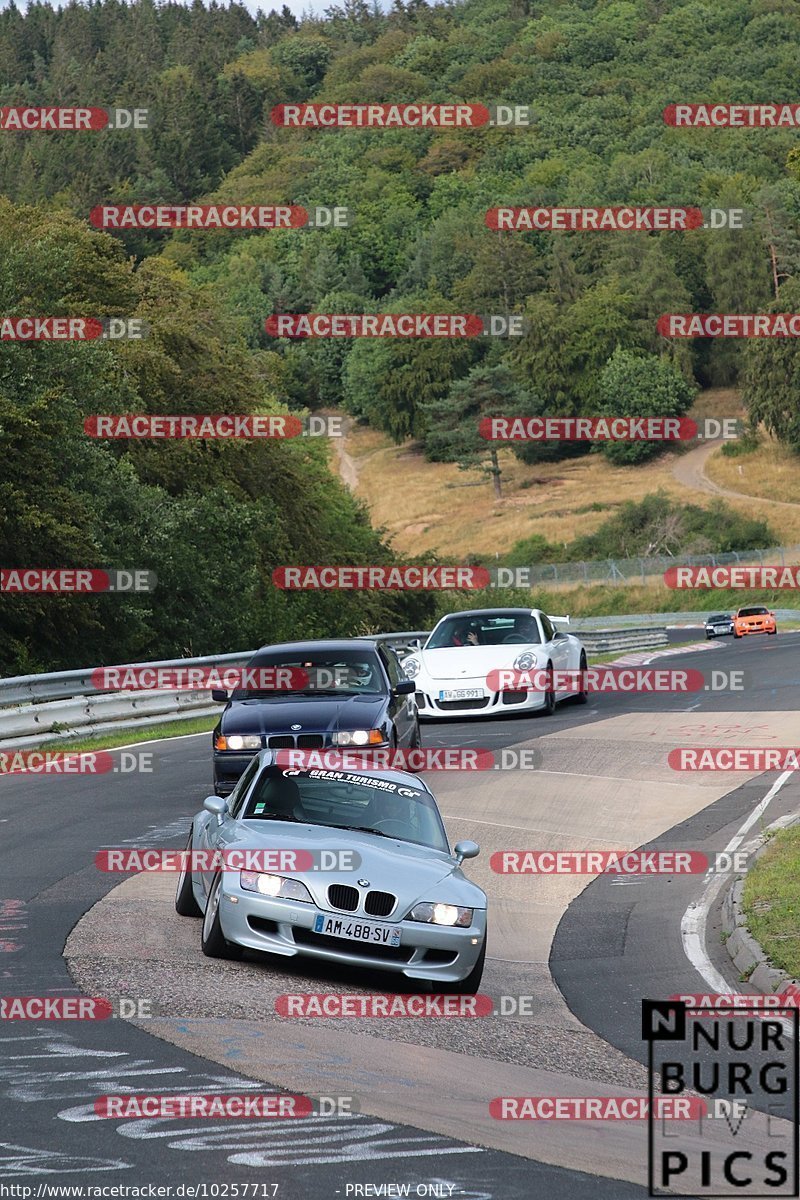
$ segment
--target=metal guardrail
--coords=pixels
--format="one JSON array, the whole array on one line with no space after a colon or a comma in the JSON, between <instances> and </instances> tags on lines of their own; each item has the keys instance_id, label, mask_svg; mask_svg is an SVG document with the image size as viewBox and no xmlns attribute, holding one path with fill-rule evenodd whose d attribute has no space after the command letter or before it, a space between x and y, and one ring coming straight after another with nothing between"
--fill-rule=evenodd
<instances>
[{"instance_id":1,"label":"metal guardrail","mask_svg":"<svg viewBox=\"0 0 800 1200\"><path fill-rule=\"evenodd\" d=\"M23 748L66 739L88 733L113 733L164 723L214 715L220 711L206 690L110 691L97 688L92 678L95 668L83 668L78 670L0 679L0 743L7 748ZM580 636L590 654L625 649L639 649L665 645L669 641L664 627L648 627L643 629L574 631ZM220 667L246 664L257 651L253 650L231 654L121 665L154 668ZM367 636L369 640L389 644L402 655L420 646L430 631L405 631Z\"/></svg>"}]
</instances>

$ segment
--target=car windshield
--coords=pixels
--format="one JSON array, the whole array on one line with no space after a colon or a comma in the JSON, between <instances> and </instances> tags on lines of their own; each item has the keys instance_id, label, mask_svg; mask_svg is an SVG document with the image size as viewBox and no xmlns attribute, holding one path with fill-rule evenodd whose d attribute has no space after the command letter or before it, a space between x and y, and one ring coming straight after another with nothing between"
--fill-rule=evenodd
<instances>
[{"instance_id":1,"label":"car windshield","mask_svg":"<svg viewBox=\"0 0 800 1200\"><path fill-rule=\"evenodd\" d=\"M384 778L352 772L319 769L306 771L267 766L254 783L242 816L246 820L276 820L355 830L375 834L376 841L382 837L402 840L450 853L442 821L432 795L422 787L409 786Z\"/></svg>"},{"instance_id":2,"label":"car windshield","mask_svg":"<svg viewBox=\"0 0 800 1200\"><path fill-rule=\"evenodd\" d=\"M361 649L338 651L334 653L297 652L292 654L274 651L259 653L247 664L248 670L286 668L298 673L292 678L302 686L292 688L292 695L383 695L387 689L377 656ZM235 690L232 695L233 700L272 698L289 692L273 689L263 690L256 685Z\"/></svg>"},{"instance_id":3,"label":"car windshield","mask_svg":"<svg viewBox=\"0 0 800 1200\"><path fill-rule=\"evenodd\" d=\"M750 607L740 609L738 613L738 617L743 617L767 615L769 611L764 607Z\"/></svg>"},{"instance_id":4,"label":"car windshield","mask_svg":"<svg viewBox=\"0 0 800 1200\"><path fill-rule=\"evenodd\" d=\"M716 614L718 615L713 615L708 618L708 623L711 623L723 621L727 621L731 619L727 614Z\"/></svg>"},{"instance_id":5,"label":"car windshield","mask_svg":"<svg viewBox=\"0 0 800 1200\"><path fill-rule=\"evenodd\" d=\"M446 617L432 633L424 649L435 649L453 647L486 646L513 644L541 644L541 637L537 620L532 614L487 614L468 616L456 614Z\"/></svg>"}]
</instances>

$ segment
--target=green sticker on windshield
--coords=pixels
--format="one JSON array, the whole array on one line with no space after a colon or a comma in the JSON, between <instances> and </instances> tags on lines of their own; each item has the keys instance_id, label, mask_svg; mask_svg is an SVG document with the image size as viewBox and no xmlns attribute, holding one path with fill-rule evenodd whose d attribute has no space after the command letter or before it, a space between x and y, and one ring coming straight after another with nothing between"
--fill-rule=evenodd
<instances>
[{"instance_id":1,"label":"green sticker on windshield","mask_svg":"<svg viewBox=\"0 0 800 1200\"><path fill-rule=\"evenodd\" d=\"M266 803L257 803L254 809L254 814L259 814L263 812L266 807Z\"/></svg>"}]
</instances>

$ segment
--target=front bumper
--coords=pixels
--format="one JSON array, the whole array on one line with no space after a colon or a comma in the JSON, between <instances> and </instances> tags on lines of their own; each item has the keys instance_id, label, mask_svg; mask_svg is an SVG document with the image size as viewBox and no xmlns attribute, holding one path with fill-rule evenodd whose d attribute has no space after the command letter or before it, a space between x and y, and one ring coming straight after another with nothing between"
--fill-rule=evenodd
<instances>
[{"instance_id":1,"label":"front bumper","mask_svg":"<svg viewBox=\"0 0 800 1200\"><path fill-rule=\"evenodd\" d=\"M705 630L707 638L722 636L728 636L733 634L734 630L733 624L725 625L717 624L719 625L706 626Z\"/></svg>"},{"instance_id":2,"label":"front bumper","mask_svg":"<svg viewBox=\"0 0 800 1200\"><path fill-rule=\"evenodd\" d=\"M743 624L737 626L735 630L740 636L744 636L762 633L768 634L774 632L776 625L773 620L763 622Z\"/></svg>"},{"instance_id":3,"label":"front bumper","mask_svg":"<svg viewBox=\"0 0 800 1200\"><path fill-rule=\"evenodd\" d=\"M475 965L486 934L486 910L475 910L472 927L462 929L405 921L381 920L379 924L392 924L401 926L401 945L397 948L373 946L313 933L314 919L319 912L340 917L358 918L360 914L349 913L290 900L264 897L240 888L238 872L226 872L223 877L220 918L223 933L227 940L257 951L289 957L302 956L365 969L379 969L414 979L455 983L467 977Z\"/></svg>"},{"instance_id":4,"label":"front bumper","mask_svg":"<svg viewBox=\"0 0 800 1200\"><path fill-rule=\"evenodd\" d=\"M472 716L478 717L516 711L521 712L534 711L545 707L545 694L540 691L518 691L490 692L486 687L483 677L476 679L431 679L425 675L417 677L415 697L419 716L440 719L459 719ZM440 691L475 689L483 693L480 699L444 701L439 699Z\"/></svg>"}]
</instances>

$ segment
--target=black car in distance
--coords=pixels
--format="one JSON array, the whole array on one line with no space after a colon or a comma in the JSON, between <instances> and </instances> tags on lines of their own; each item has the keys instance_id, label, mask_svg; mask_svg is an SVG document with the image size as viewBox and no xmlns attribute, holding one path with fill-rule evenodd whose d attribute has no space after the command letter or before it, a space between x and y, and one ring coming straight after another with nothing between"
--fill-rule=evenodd
<instances>
[{"instance_id":1,"label":"black car in distance","mask_svg":"<svg viewBox=\"0 0 800 1200\"><path fill-rule=\"evenodd\" d=\"M367 754L373 750L393 748L410 749L421 744L413 682L406 679L393 649L368 638L290 643L262 647L246 666L250 668L288 668L300 683L289 690L255 690L245 687L231 692L212 690L212 699L227 704L213 733L213 787L215 795L228 796L252 757L263 749L349 750Z\"/></svg>"}]
</instances>

